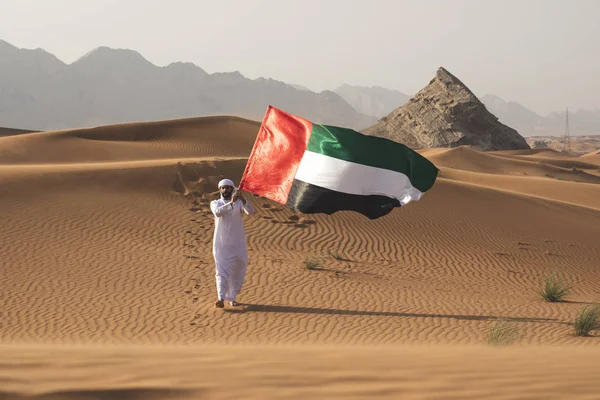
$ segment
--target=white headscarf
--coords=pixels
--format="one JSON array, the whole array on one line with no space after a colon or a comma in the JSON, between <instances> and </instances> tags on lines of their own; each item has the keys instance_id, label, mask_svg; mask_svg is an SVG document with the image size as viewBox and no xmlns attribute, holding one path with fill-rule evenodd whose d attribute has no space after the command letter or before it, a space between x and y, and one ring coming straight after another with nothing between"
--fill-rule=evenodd
<instances>
[{"instance_id":1,"label":"white headscarf","mask_svg":"<svg viewBox=\"0 0 600 400\"><path fill-rule=\"evenodd\" d=\"M235 190L235 186L232 180L228 179L224 179L220 181L219 180L218 187L219 189L224 186L232 186Z\"/></svg>"}]
</instances>

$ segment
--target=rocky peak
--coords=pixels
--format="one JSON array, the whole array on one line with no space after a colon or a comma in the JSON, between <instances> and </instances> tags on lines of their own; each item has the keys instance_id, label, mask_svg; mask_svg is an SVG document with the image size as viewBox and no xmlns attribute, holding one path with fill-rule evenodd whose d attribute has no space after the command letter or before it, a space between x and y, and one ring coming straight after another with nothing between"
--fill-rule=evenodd
<instances>
[{"instance_id":1,"label":"rocky peak","mask_svg":"<svg viewBox=\"0 0 600 400\"><path fill-rule=\"evenodd\" d=\"M525 139L515 130L500 123L485 107L466 85L444 68L439 68L434 78L406 104L394 110L375 125L364 130L364 133L388 138L414 148L453 147L469 145L481 150L529 149Z\"/></svg>"}]
</instances>

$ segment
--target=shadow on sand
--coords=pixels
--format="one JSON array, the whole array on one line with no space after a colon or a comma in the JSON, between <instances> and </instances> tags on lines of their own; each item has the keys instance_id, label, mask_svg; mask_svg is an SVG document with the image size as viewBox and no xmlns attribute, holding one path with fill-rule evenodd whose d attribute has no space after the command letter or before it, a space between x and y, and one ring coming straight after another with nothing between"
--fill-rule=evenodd
<instances>
[{"instance_id":1,"label":"shadow on sand","mask_svg":"<svg viewBox=\"0 0 600 400\"><path fill-rule=\"evenodd\" d=\"M280 313L315 314L328 315L345 315L368 316L393 317L430 318L442 318L462 320L472 320L479 321L496 320L500 318L505 318L510 321L517 322L559 322L555 319L549 318L501 317L497 316L475 315L430 314L424 313L395 312L377 311L344 310L336 309L318 308L254 304L240 303L240 307L235 309L229 308L223 309L228 312L240 313L255 312Z\"/></svg>"},{"instance_id":2,"label":"shadow on sand","mask_svg":"<svg viewBox=\"0 0 600 400\"><path fill-rule=\"evenodd\" d=\"M167 399L174 400L194 398L203 398L199 389L193 392L185 390L156 388L140 389L135 388L129 389L126 388L122 389L97 389L85 390L59 391L35 395L30 395L0 391L0 400L123 400L146 399L150 400Z\"/></svg>"}]
</instances>

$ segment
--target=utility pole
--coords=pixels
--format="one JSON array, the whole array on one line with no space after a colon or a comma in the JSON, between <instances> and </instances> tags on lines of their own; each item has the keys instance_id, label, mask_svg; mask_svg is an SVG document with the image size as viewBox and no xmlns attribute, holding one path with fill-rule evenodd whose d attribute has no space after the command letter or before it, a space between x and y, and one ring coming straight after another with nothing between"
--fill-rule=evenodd
<instances>
[{"instance_id":1,"label":"utility pole","mask_svg":"<svg viewBox=\"0 0 600 400\"><path fill-rule=\"evenodd\" d=\"M570 152L571 150L570 142L569 121L569 117L568 108L567 106L566 113L566 122L564 138L563 149L564 152Z\"/></svg>"}]
</instances>

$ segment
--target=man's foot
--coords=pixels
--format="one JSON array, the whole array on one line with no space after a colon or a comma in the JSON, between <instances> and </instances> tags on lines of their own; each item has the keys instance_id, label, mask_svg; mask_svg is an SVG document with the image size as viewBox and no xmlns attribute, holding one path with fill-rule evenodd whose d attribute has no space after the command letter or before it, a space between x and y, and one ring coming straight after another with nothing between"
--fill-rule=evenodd
<instances>
[{"instance_id":1,"label":"man's foot","mask_svg":"<svg viewBox=\"0 0 600 400\"><path fill-rule=\"evenodd\" d=\"M239 304L238 302L234 300L234 301L229 302L231 306L237 307L235 306L240 306L240 302Z\"/></svg>"},{"instance_id":2,"label":"man's foot","mask_svg":"<svg viewBox=\"0 0 600 400\"><path fill-rule=\"evenodd\" d=\"M224 308L224 304L223 300L217 300L215 304L216 307L219 308Z\"/></svg>"}]
</instances>

